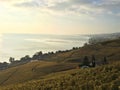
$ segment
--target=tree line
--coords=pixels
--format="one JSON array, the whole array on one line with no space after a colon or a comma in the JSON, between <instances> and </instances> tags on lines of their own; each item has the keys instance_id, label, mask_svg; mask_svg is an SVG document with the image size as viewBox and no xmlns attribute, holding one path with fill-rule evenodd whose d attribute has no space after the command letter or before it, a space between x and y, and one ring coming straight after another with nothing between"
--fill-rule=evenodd
<instances>
[{"instance_id":1,"label":"tree line","mask_svg":"<svg viewBox=\"0 0 120 90\"><path fill-rule=\"evenodd\" d=\"M41 51L37 52L30 57L30 55L26 55L22 57L18 60L17 61L14 57L10 57L9 59L9 63L7 62L2 62L4 63L0 62L0 70L2 70L12 66L15 66L27 63L31 61L32 60L45 60L48 56L52 56L50 55L56 54L68 52L74 50L81 48L79 47L73 47L72 49L68 50L59 50L55 52L52 52L44 53Z\"/></svg>"}]
</instances>

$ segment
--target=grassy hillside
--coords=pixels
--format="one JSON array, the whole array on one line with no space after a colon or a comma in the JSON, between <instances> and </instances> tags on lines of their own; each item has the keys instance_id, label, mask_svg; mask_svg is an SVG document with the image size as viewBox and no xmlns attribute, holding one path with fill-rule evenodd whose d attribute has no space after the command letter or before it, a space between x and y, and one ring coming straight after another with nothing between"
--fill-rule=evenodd
<instances>
[{"instance_id":1,"label":"grassy hillside","mask_svg":"<svg viewBox=\"0 0 120 90\"><path fill-rule=\"evenodd\" d=\"M48 90L52 90L50 89L57 90L93 90L93 88L96 90L109 90L118 90L118 88L120 85L120 65L119 59L120 61L120 39L116 39L116 40L107 41L95 44L90 45L86 45L80 48L75 49L64 52L57 53L50 55L47 56L46 59L37 61L35 62L30 62L26 64L22 65L20 65L3 70L0 71L0 86L4 86L5 86L5 89L4 89L1 87L1 90L39 90L43 90L41 89ZM102 61L104 56L108 58L106 59L110 62L115 63L110 65L103 66L99 66L95 68L81 69L75 69L78 64L79 63L83 60L84 56L88 56L91 61L91 55L95 55L96 61L96 62L101 61ZM8 88L9 89L6 88L6 85L9 85ZM16 84L14 85L10 85L10 84ZM119 62L119 63L116 63L114 62Z\"/></svg>"},{"instance_id":2,"label":"grassy hillside","mask_svg":"<svg viewBox=\"0 0 120 90\"><path fill-rule=\"evenodd\" d=\"M43 78L41 77L50 73L58 72L71 69L76 67L76 64L66 63L68 64L64 63L49 62L39 61L35 61L37 62L32 62L22 65L11 68L9 68L6 70L2 70L0 73L0 85L6 85L11 84L20 83L31 80L36 79L38 79Z\"/></svg>"},{"instance_id":3,"label":"grassy hillside","mask_svg":"<svg viewBox=\"0 0 120 90\"><path fill-rule=\"evenodd\" d=\"M4 87L1 87L0 90L120 90L120 62L118 62L113 64L102 66L101 66L94 68L79 69L75 69L67 71L51 74L47 76L43 77L46 79L34 80L36 81L31 81L21 84L12 85Z\"/></svg>"},{"instance_id":4,"label":"grassy hillside","mask_svg":"<svg viewBox=\"0 0 120 90\"><path fill-rule=\"evenodd\" d=\"M49 56L47 60L62 62L81 62L81 60L82 60L84 56L89 56L87 57L91 58L91 55L95 55L96 59L99 61L101 61L105 55L107 57L109 61L115 61L120 60L120 39L115 39L117 40L112 40L99 43L91 45L86 45L78 49L72 50L68 52L59 53Z\"/></svg>"}]
</instances>

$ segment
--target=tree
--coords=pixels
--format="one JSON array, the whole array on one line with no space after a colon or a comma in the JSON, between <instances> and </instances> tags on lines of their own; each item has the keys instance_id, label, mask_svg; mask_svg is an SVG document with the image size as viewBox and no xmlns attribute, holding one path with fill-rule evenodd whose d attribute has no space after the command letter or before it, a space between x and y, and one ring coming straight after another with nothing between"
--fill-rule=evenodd
<instances>
[{"instance_id":1,"label":"tree","mask_svg":"<svg viewBox=\"0 0 120 90\"><path fill-rule=\"evenodd\" d=\"M40 51L35 54L35 55L40 56L43 54L42 51Z\"/></svg>"},{"instance_id":2,"label":"tree","mask_svg":"<svg viewBox=\"0 0 120 90\"><path fill-rule=\"evenodd\" d=\"M31 59L29 55L25 55L27 56L21 58L20 61L30 61Z\"/></svg>"},{"instance_id":3,"label":"tree","mask_svg":"<svg viewBox=\"0 0 120 90\"><path fill-rule=\"evenodd\" d=\"M91 65L90 64L89 60L87 56L85 56L83 60L83 63L82 64L87 66Z\"/></svg>"},{"instance_id":4,"label":"tree","mask_svg":"<svg viewBox=\"0 0 120 90\"><path fill-rule=\"evenodd\" d=\"M41 59L41 58L43 55L42 51L35 53L32 58L33 59Z\"/></svg>"},{"instance_id":5,"label":"tree","mask_svg":"<svg viewBox=\"0 0 120 90\"><path fill-rule=\"evenodd\" d=\"M108 62L107 63L107 58L105 56L103 59L103 64L107 64Z\"/></svg>"},{"instance_id":6,"label":"tree","mask_svg":"<svg viewBox=\"0 0 120 90\"><path fill-rule=\"evenodd\" d=\"M48 52L48 55L54 54L54 52Z\"/></svg>"},{"instance_id":7,"label":"tree","mask_svg":"<svg viewBox=\"0 0 120 90\"><path fill-rule=\"evenodd\" d=\"M30 56L28 55L27 55L23 58L26 60L31 60Z\"/></svg>"},{"instance_id":8,"label":"tree","mask_svg":"<svg viewBox=\"0 0 120 90\"><path fill-rule=\"evenodd\" d=\"M73 47L72 50L74 50L78 49L78 47Z\"/></svg>"},{"instance_id":9,"label":"tree","mask_svg":"<svg viewBox=\"0 0 120 90\"><path fill-rule=\"evenodd\" d=\"M12 63L16 60L12 57L10 57L9 60L10 63Z\"/></svg>"},{"instance_id":10,"label":"tree","mask_svg":"<svg viewBox=\"0 0 120 90\"><path fill-rule=\"evenodd\" d=\"M4 63L0 63L0 70L4 69L8 67L8 63L6 62L2 62Z\"/></svg>"},{"instance_id":11,"label":"tree","mask_svg":"<svg viewBox=\"0 0 120 90\"><path fill-rule=\"evenodd\" d=\"M96 63L95 61L96 61L95 57L96 56L92 55L92 67L95 67Z\"/></svg>"}]
</instances>

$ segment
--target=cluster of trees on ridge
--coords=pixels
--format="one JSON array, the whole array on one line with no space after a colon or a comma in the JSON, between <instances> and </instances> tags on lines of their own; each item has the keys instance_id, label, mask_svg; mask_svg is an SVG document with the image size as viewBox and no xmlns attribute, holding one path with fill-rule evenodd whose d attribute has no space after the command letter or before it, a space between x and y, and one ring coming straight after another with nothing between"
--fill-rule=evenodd
<instances>
[{"instance_id":1,"label":"cluster of trees on ridge","mask_svg":"<svg viewBox=\"0 0 120 90\"><path fill-rule=\"evenodd\" d=\"M12 67L10 66L15 66L27 63L31 61L32 60L45 60L47 57L52 55L55 54L63 53L67 52L78 49L81 47L73 47L72 49L68 50L63 50L65 51L59 50L55 52L52 52L44 53L41 51L37 52L33 55L32 56L31 58L29 55L25 55L25 56L20 58L20 60L16 60L14 57L10 57L9 60L9 64L8 62L4 62L2 63L1 61L0 66L0 70L2 70L8 68L9 66Z\"/></svg>"},{"instance_id":2,"label":"cluster of trees on ridge","mask_svg":"<svg viewBox=\"0 0 120 90\"><path fill-rule=\"evenodd\" d=\"M94 67L99 64L103 65L108 64L107 58L105 57L103 57L103 60L99 63L98 64L94 55L92 55L91 58L91 60L89 60L88 56L85 56L82 62L78 67L78 68L81 67Z\"/></svg>"},{"instance_id":3,"label":"cluster of trees on ridge","mask_svg":"<svg viewBox=\"0 0 120 90\"><path fill-rule=\"evenodd\" d=\"M41 60L48 56L49 55L56 54L52 52L47 53L49 54L43 54L41 51L36 53L31 57L28 55L27 54L24 58L23 56L20 60L15 60L15 58L11 57L10 56L9 61L10 63L5 62L1 63L0 64L0 70L6 69L6 68L15 66L27 63L31 61L31 60L35 61L33 60ZM83 60L80 65L77 66L79 67L84 67L82 66L92 67L96 67L94 66L98 65L97 61L94 55L92 55L90 60L88 57L89 56L85 56L83 59ZM105 56L101 62L101 66L102 65L109 63L107 61L107 59ZM60 52L55 52L58 53L62 53ZM75 49L77 49L76 47Z\"/></svg>"}]
</instances>

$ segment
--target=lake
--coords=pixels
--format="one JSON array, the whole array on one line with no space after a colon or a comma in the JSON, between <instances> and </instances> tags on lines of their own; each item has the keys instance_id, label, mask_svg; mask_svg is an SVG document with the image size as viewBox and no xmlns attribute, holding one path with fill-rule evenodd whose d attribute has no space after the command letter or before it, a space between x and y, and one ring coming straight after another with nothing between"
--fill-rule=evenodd
<instances>
[{"instance_id":1,"label":"lake","mask_svg":"<svg viewBox=\"0 0 120 90\"><path fill-rule=\"evenodd\" d=\"M9 61L9 57L13 57L18 60L22 57L26 55L28 55L32 56L35 52L42 51L44 53L52 51L54 52L58 50L68 50L73 48L71 47L80 47L84 45L84 43L88 42L89 37L84 35L53 35L37 34L3 34L1 35L0 36L0 62L7 61Z\"/></svg>"}]
</instances>

